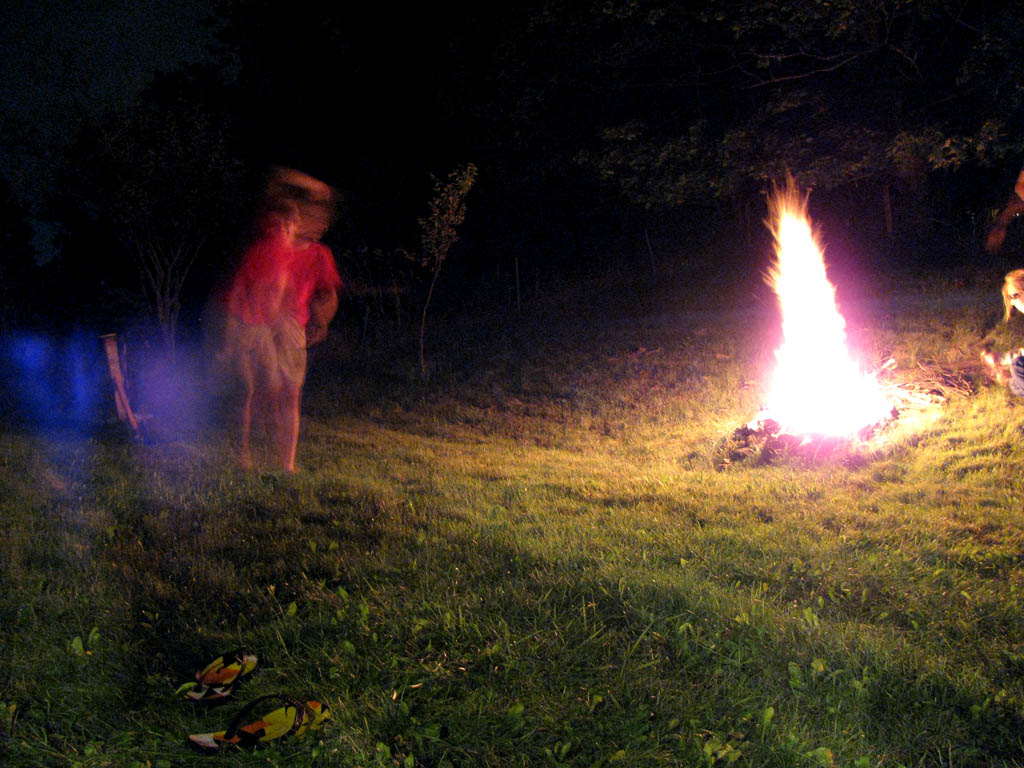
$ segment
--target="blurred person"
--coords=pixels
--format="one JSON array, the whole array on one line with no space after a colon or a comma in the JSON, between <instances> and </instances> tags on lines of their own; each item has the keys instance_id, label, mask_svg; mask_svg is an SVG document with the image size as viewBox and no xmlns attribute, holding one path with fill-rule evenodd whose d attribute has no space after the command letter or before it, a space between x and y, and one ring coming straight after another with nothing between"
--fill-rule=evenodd
<instances>
[{"instance_id":1,"label":"blurred person","mask_svg":"<svg viewBox=\"0 0 1024 768\"><path fill-rule=\"evenodd\" d=\"M1010 198L996 218L986 238L986 250L991 254L998 253L1004 242L1008 228L1015 218L1024 212L1024 169L1018 176Z\"/></svg>"},{"instance_id":2,"label":"blurred person","mask_svg":"<svg viewBox=\"0 0 1024 768\"><path fill-rule=\"evenodd\" d=\"M325 339L330 321L336 312L341 281L330 249L319 241L332 222L332 193L327 185L291 169L276 169L268 185L264 211L258 218L255 236L248 246L222 300L227 316L224 350L220 359L230 361L244 386L240 411L240 460L243 467L252 468L251 431L254 407L263 402L272 427L274 457L280 468L294 473L300 419L301 393L307 366L307 348ZM282 170L287 170L288 184L281 184Z\"/></svg>"},{"instance_id":3,"label":"blurred person","mask_svg":"<svg viewBox=\"0 0 1024 768\"><path fill-rule=\"evenodd\" d=\"M1003 320L996 329L989 333L983 343L982 359L992 377L1003 384L1009 376L1009 389L1016 395L1024 396L1024 348L1020 347L1021 337L1020 328L1011 328L1011 322L1014 308L1019 313L1024 314L1024 269L1016 269L1006 275L1002 288L1004 311Z\"/></svg>"},{"instance_id":4,"label":"blurred person","mask_svg":"<svg viewBox=\"0 0 1024 768\"><path fill-rule=\"evenodd\" d=\"M300 386L304 375L304 361L294 348L296 332L284 311L285 293L289 279L288 270L293 257L297 224L297 209L287 207L264 211L258 219L254 238L245 249L241 261L222 300L226 317L224 348L220 359L230 364L242 385L240 413L240 461L246 469L252 466L250 439L253 411L258 394L270 402L275 435L283 429L274 406L282 396L285 380L291 381L289 388Z\"/></svg>"}]
</instances>

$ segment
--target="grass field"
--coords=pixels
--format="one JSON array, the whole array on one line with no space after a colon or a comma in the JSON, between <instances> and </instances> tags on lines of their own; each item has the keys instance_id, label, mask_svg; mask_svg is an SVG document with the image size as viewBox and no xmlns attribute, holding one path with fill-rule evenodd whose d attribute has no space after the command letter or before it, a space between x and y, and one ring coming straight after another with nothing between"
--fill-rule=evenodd
<instances>
[{"instance_id":1,"label":"grass field","mask_svg":"<svg viewBox=\"0 0 1024 768\"><path fill-rule=\"evenodd\" d=\"M0 596L0 761L9 766L349 765L354 766L1024 766L1024 407L986 381L874 443L820 457L782 456L770 464L721 460L730 432L753 416L778 331L762 287L730 283L693 290L678 274L671 280L596 284L535 299L518 316L439 326L431 340L436 371L428 385L415 380L413 357L320 352L309 377L297 476L234 469L230 433L212 424L151 445L135 445L108 428L93 432L8 426L0 436L3 590ZM998 284L930 286L895 280L850 298L850 338L873 361L895 356L898 375L965 360L999 306ZM223 729L248 700L278 691L326 702L334 716L323 729L258 750L202 757L185 747L186 734ZM179 690L207 660L241 645L259 654L259 668L225 705L211 708L186 702Z\"/></svg>"}]
</instances>

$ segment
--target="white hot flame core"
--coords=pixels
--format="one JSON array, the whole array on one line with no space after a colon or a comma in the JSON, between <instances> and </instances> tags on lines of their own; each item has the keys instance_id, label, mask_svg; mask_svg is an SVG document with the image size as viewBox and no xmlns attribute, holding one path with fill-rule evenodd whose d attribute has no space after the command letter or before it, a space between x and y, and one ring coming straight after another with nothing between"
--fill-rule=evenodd
<instances>
[{"instance_id":1,"label":"white hot flame core","mask_svg":"<svg viewBox=\"0 0 1024 768\"><path fill-rule=\"evenodd\" d=\"M769 281L777 295L781 309L783 342L775 354L777 364L772 376L762 417L777 421L783 432L791 434L841 436L850 435L887 417L893 407L873 374L863 373L847 349L844 319L837 308L834 287L827 279L823 255L812 230L806 211L807 198L791 182L787 190L777 190L770 203L772 232L776 243L776 261L769 273Z\"/></svg>"}]
</instances>

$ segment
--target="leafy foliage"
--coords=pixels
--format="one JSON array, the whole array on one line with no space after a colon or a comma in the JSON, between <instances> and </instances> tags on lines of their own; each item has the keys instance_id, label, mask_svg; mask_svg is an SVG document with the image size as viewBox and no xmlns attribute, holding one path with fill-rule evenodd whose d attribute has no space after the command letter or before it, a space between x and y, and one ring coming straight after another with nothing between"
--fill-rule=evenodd
<instances>
[{"instance_id":1,"label":"leafy foliage","mask_svg":"<svg viewBox=\"0 0 1024 768\"><path fill-rule=\"evenodd\" d=\"M628 121L604 127L601 148L581 154L581 161L618 180L630 197L646 205L675 204L709 198L729 198L791 169L804 185L824 190L868 182L904 179L927 170L987 166L1021 153L1021 138L1010 128L1021 120L1021 96L1014 87L1022 66L1019 56L1002 56L1020 48L1020 9L1013 3L905 2L737 3L726 0L687 10L657 3L606 4L574 28L582 39L608 29L607 14L617 12L621 32L593 56L596 65L610 65L609 87L643 89L646 103ZM629 58L615 56L624 47L633 53Z\"/></svg>"}]
</instances>

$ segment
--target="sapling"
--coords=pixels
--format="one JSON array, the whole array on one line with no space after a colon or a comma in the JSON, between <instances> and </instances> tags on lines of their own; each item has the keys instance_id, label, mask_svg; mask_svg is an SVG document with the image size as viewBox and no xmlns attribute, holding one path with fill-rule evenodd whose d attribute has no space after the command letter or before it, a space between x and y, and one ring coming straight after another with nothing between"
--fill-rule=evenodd
<instances>
[{"instance_id":1,"label":"sapling","mask_svg":"<svg viewBox=\"0 0 1024 768\"><path fill-rule=\"evenodd\" d=\"M458 240L457 228L465 219L465 198L475 181L477 170L474 164L470 163L464 169L451 171L445 183L435 179L434 196L430 203L429 215L418 220L421 231L421 252L418 259L421 266L430 270L432 277L421 315L421 323L419 335L419 359L421 376L427 379L427 367L424 350L425 328L427 313L440 271L451 248Z\"/></svg>"}]
</instances>

